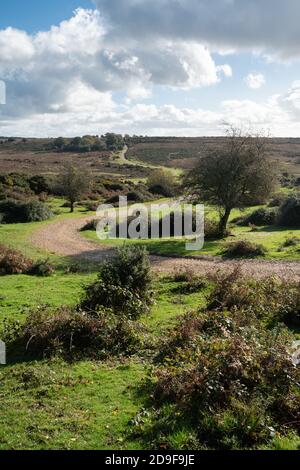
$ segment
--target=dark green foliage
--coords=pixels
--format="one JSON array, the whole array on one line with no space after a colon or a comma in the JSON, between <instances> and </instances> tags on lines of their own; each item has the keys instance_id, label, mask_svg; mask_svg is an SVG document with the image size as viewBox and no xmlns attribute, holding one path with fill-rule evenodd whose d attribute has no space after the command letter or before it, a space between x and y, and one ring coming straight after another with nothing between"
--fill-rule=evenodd
<instances>
[{"instance_id":1,"label":"dark green foliage","mask_svg":"<svg viewBox=\"0 0 300 470\"><path fill-rule=\"evenodd\" d=\"M224 251L224 255L230 258L247 258L247 257L251 258L260 256L264 256L266 253L266 249L261 245L256 244L245 240L240 240L238 241L229 243Z\"/></svg>"},{"instance_id":2,"label":"dark green foliage","mask_svg":"<svg viewBox=\"0 0 300 470\"><path fill-rule=\"evenodd\" d=\"M178 194L178 185L174 177L171 172L163 170L158 170L153 171L153 172L148 179L147 183L149 190L152 194L159 195L166 197L172 197Z\"/></svg>"},{"instance_id":3,"label":"dark green foliage","mask_svg":"<svg viewBox=\"0 0 300 470\"><path fill-rule=\"evenodd\" d=\"M31 177L29 180L29 185L31 190L37 195L39 195L43 193L49 193L50 191L50 189L47 181L45 177L40 175L38 175Z\"/></svg>"},{"instance_id":4,"label":"dark green foliage","mask_svg":"<svg viewBox=\"0 0 300 470\"><path fill-rule=\"evenodd\" d=\"M25 323L17 328L13 325L7 324L2 336L6 340L11 351L20 349L31 357L40 358L56 355L60 355L67 359L75 359L87 357L92 357L96 359L101 359L120 354L128 355L135 351L141 343L139 336L141 332L141 326L125 318L114 315L111 311L103 309L93 316L80 311L75 311L69 308L63 307L53 312L45 307L30 314Z\"/></svg>"},{"instance_id":5,"label":"dark green foliage","mask_svg":"<svg viewBox=\"0 0 300 470\"><path fill-rule=\"evenodd\" d=\"M237 225L246 226L252 225L259 226L270 226L275 224L276 223L277 215L277 211L263 208L259 208L249 215L245 217L239 218L234 221L232 221L237 223Z\"/></svg>"},{"instance_id":6,"label":"dark green foliage","mask_svg":"<svg viewBox=\"0 0 300 470\"><path fill-rule=\"evenodd\" d=\"M40 201L32 201L25 203L17 201L12 200L0 201L0 214L2 214L2 223L23 223L43 221L51 218L53 214L50 210L47 205Z\"/></svg>"},{"instance_id":7,"label":"dark green foliage","mask_svg":"<svg viewBox=\"0 0 300 470\"><path fill-rule=\"evenodd\" d=\"M112 309L115 314L120 316L124 315L131 319L135 319L139 317L143 314L149 312L152 301L150 266L149 259L146 250L142 247L129 247L125 246L118 250L117 254L112 260L108 261L101 266L98 279L96 282L87 287L84 297L81 303L81 308L92 313L97 311L103 307Z\"/></svg>"},{"instance_id":8,"label":"dark green foliage","mask_svg":"<svg viewBox=\"0 0 300 470\"><path fill-rule=\"evenodd\" d=\"M300 198L299 194L294 196L288 197L285 201L281 206L279 210L278 225L288 227L300 227Z\"/></svg>"},{"instance_id":9,"label":"dark green foliage","mask_svg":"<svg viewBox=\"0 0 300 470\"><path fill-rule=\"evenodd\" d=\"M94 219L96 220L92 220L86 223L81 229L82 232L87 231L96 231L97 225L99 221L100 220Z\"/></svg>"},{"instance_id":10,"label":"dark green foliage","mask_svg":"<svg viewBox=\"0 0 300 470\"><path fill-rule=\"evenodd\" d=\"M122 135L111 133L107 133L104 137L107 149L111 151L115 151L122 150L124 146L124 140L122 136Z\"/></svg>"},{"instance_id":11,"label":"dark green foliage","mask_svg":"<svg viewBox=\"0 0 300 470\"><path fill-rule=\"evenodd\" d=\"M43 260L35 262L34 262L31 267L27 270L26 274L35 276L46 277L51 276L54 272L54 267L49 264L48 260Z\"/></svg>"}]
</instances>

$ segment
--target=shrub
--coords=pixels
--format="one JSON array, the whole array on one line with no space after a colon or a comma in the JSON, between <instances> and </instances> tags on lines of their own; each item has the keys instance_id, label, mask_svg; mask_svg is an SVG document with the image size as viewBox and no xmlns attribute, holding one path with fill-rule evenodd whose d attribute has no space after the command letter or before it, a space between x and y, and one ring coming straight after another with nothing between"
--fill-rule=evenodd
<instances>
[{"instance_id":1,"label":"shrub","mask_svg":"<svg viewBox=\"0 0 300 470\"><path fill-rule=\"evenodd\" d=\"M21 274L26 273L32 265L32 261L28 259L20 252L14 249L1 245L0 246L0 275L4 275Z\"/></svg>"},{"instance_id":2,"label":"shrub","mask_svg":"<svg viewBox=\"0 0 300 470\"><path fill-rule=\"evenodd\" d=\"M3 334L4 339L8 338L10 350L21 348L31 356L38 358L55 355L61 355L66 358L73 359L84 357L91 357L102 359L119 354L129 354L135 351L140 343L138 334L141 330L141 326L125 318L114 315L111 311L103 309L94 316L78 311L63 307L54 311L44 307L30 314L23 326L18 327L7 325L6 330Z\"/></svg>"},{"instance_id":3,"label":"shrub","mask_svg":"<svg viewBox=\"0 0 300 470\"><path fill-rule=\"evenodd\" d=\"M0 201L0 213L3 214L3 223L22 223L43 221L49 219L53 215L48 206L43 203L39 201L32 201L25 203L17 201L12 200Z\"/></svg>"},{"instance_id":4,"label":"shrub","mask_svg":"<svg viewBox=\"0 0 300 470\"><path fill-rule=\"evenodd\" d=\"M245 240L242 240L234 242L228 244L225 251L224 250L224 255L231 258L240 257L247 257L251 258L253 257L264 256L266 253L266 249L262 245L258 245Z\"/></svg>"},{"instance_id":5,"label":"shrub","mask_svg":"<svg viewBox=\"0 0 300 470\"><path fill-rule=\"evenodd\" d=\"M226 310L232 312L243 310L248 312L261 320L266 324L274 325L279 322L283 322L296 325L300 323L300 287L299 282L286 281L275 278L260 279L258 280L245 278L240 273L239 267L228 274L222 275L218 275L215 286L208 299L208 308L211 310Z\"/></svg>"},{"instance_id":6,"label":"shrub","mask_svg":"<svg viewBox=\"0 0 300 470\"><path fill-rule=\"evenodd\" d=\"M283 242L282 247L284 248L298 246L296 245L300 244L300 239L296 237L292 237L288 238Z\"/></svg>"},{"instance_id":7,"label":"shrub","mask_svg":"<svg viewBox=\"0 0 300 470\"><path fill-rule=\"evenodd\" d=\"M39 201L33 201L26 204L24 204L24 213L26 222L37 222L47 220L52 217L52 213L48 207L48 206L43 203Z\"/></svg>"},{"instance_id":8,"label":"shrub","mask_svg":"<svg viewBox=\"0 0 300 470\"><path fill-rule=\"evenodd\" d=\"M300 227L300 196L292 196L287 198L281 206L279 210L278 223L280 226L291 227Z\"/></svg>"},{"instance_id":9,"label":"shrub","mask_svg":"<svg viewBox=\"0 0 300 470\"><path fill-rule=\"evenodd\" d=\"M51 276L54 272L54 267L49 264L48 260L42 260L34 263L30 267L27 271L26 274L35 276L46 277Z\"/></svg>"},{"instance_id":10,"label":"shrub","mask_svg":"<svg viewBox=\"0 0 300 470\"><path fill-rule=\"evenodd\" d=\"M96 312L103 307L112 309L115 314L124 315L131 319L135 319L145 313L149 312L152 299L150 265L146 250L142 247L135 246L131 247L124 246L123 248L119 249L117 254L112 260L108 261L101 266L98 280L86 288L85 294L81 304L81 309Z\"/></svg>"},{"instance_id":11,"label":"shrub","mask_svg":"<svg viewBox=\"0 0 300 470\"><path fill-rule=\"evenodd\" d=\"M99 219L95 219L86 223L81 229L82 233L84 231L96 231L98 223L99 223Z\"/></svg>"},{"instance_id":12,"label":"shrub","mask_svg":"<svg viewBox=\"0 0 300 470\"><path fill-rule=\"evenodd\" d=\"M158 169L154 171L148 179L147 183L149 190L152 194L160 195L166 197L171 197L175 196L178 189L178 186L176 182L174 177L170 171L166 171Z\"/></svg>"},{"instance_id":13,"label":"shrub","mask_svg":"<svg viewBox=\"0 0 300 470\"><path fill-rule=\"evenodd\" d=\"M270 208L279 207L281 206L284 201L285 201L286 197L284 193L277 193L279 194L275 194L271 199L268 205Z\"/></svg>"},{"instance_id":14,"label":"shrub","mask_svg":"<svg viewBox=\"0 0 300 470\"><path fill-rule=\"evenodd\" d=\"M272 210L263 208L259 208L249 215L236 219L232 222L236 222L238 225L247 226L253 225L258 226L262 226L273 225L276 223L277 213L275 210Z\"/></svg>"},{"instance_id":15,"label":"shrub","mask_svg":"<svg viewBox=\"0 0 300 470\"><path fill-rule=\"evenodd\" d=\"M237 311L229 315L226 311L208 312L195 312L182 318L177 329L169 331L167 342L162 346L161 365L155 370L154 401L156 409L152 414L148 426L148 432L155 441L154 445L163 442L166 447L172 448L172 435L184 429L196 439L196 448L221 449L232 449L255 448L271 440L276 433L283 435L297 428L300 411L300 397L299 388L294 386L300 381L300 369L295 367L289 351L293 337L284 329L267 330L261 323L248 313Z\"/></svg>"}]
</instances>

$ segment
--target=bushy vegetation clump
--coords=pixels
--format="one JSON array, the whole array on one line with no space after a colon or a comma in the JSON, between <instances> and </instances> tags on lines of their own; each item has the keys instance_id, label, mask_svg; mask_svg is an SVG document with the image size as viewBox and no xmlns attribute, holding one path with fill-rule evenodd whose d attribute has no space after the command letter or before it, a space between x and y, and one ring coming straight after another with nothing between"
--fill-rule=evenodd
<instances>
[{"instance_id":1,"label":"bushy vegetation clump","mask_svg":"<svg viewBox=\"0 0 300 470\"><path fill-rule=\"evenodd\" d=\"M149 190L152 194L159 195L166 197L172 197L178 194L178 185L174 177L170 171L162 170L159 169L154 171L149 177L147 183Z\"/></svg>"},{"instance_id":2,"label":"bushy vegetation clump","mask_svg":"<svg viewBox=\"0 0 300 470\"><path fill-rule=\"evenodd\" d=\"M151 277L150 270L150 262L145 248L136 246L132 247L125 246L120 249L115 257L101 266L98 278L94 283L87 287L80 306L84 311L96 312L102 308L108 308L112 309L114 313L121 316L124 315L128 318L135 319L148 312L152 303Z\"/></svg>"},{"instance_id":3,"label":"bushy vegetation clump","mask_svg":"<svg viewBox=\"0 0 300 470\"><path fill-rule=\"evenodd\" d=\"M35 200L27 202L23 202L12 200L6 200L0 202L1 223L5 223L9 224L14 223L22 223L37 222L47 220L53 216L52 212L47 205L40 201Z\"/></svg>"},{"instance_id":4,"label":"bushy vegetation clump","mask_svg":"<svg viewBox=\"0 0 300 470\"><path fill-rule=\"evenodd\" d=\"M294 196L291 196L286 199L281 206L279 210L278 225L286 227L300 227L300 198L299 194Z\"/></svg>"},{"instance_id":5,"label":"bushy vegetation clump","mask_svg":"<svg viewBox=\"0 0 300 470\"><path fill-rule=\"evenodd\" d=\"M264 208L259 208L250 214L244 217L239 218L235 221L238 225L245 226L253 225L258 226L266 226L275 225L277 217L277 211L275 210Z\"/></svg>"},{"instance_id":6,"label":"bushy vegetation clump","mask_svg":"<svg viewBox=\"0 0 300 470\"><path fill-rule=\"evenodd\" d=\"M91 357L97 359L103 359L120 354L132 354L141 344L142 326L124 317L116 315L108 309L98 310L97 314L92 316L88 313L70 308L62 307L54 311L44 306L31 313L23 325L7 324L1 337L7 342L10 351L19 351L37 359L47 357L59 355L67 359L78 359L82 357Z\"/></svg>"},{"instance_id":7,"label":"bushy vegetation clump","mask_svg":"<svg viewBox=\"0 0 300 470\"><path fill-rule=\"evenodd\" d=\"M286 323L288 325L296 325L300 324L300 286L299 281L282 280L275 277L263 279L248 279L240 274L240 268L238 267L228 275L219 275L215 286L208 299L208 308L211 310L216 310L232 312L243 310L255 315L259 319L266 325L274 325L280 322Z\"/></svg>"},{"instance_id":8,"label":"bushy vegetation clump","mask_svg":"<svg viewBox=\"0 0 300 470\"><path fill-rule=\"evenodd\" d=\"M266 249L264 246L253 243L246 240L239 240L239 241L228 243L224 253L225 256L231 258L252 258L266 255Z\"/></svg>"},{"instance_id":9,"label":"bushy vegetation clump","mask_svg":"<svg viewBox=\"0 0 300 470\"><path fill-rule=\"evenodd\" d=\"M300 319L300 295L299 284L272 279L260 280L251 280L241 276L236 270L229 275L219 275L213 282L214 286L208 297L208 306L182 316L177 327L169 331L161 345L151 383L152 407L141 412L135 419L135 432L139 433L155 447L160 446L167 449L252 449L271 446L276 436L297 435L300 415L300 368L296 366L292 354L293 335L279 322Z\"/></svg>"},{"instance_id":10,"label":"bushy vegetation clump","mask_svg":"<svg viewBox=\"0 0 300 470\"><path fill-rule=\"evenodd\" d=\"M44 276L42 277L50 276L54 272L54 268L49 264L48 260L42 260L35 262L25 256L19 251L15 249L2 245L0 245L0 275L6 275L25 274L35 276Z\"/></svg>"},{"instance_id":11,"label":"bushy vegetation clump","mask_svg":"<svg viewBox=\"0 0 300 470\"><path fill-rule=\"evenodd\" d=\"M256 448L270 442L277 434L283 435L298 428L297 424L300 414L300 394L298 385L300 378L300 370L293 364L290 353L291 337L285 329L268 330L257 320L247 312L236 311L229 314L225 311L215 312L195 312L183 317L178 328L170 332L161 360L161 365L155 372L154 402L155 406L148 431L157 444L170 448L226 449ZM173 448L174 435L181 435L180 444Z\"/></svg>"},{"instance_id":12,"label":"bushy vegetation clump","mask_svg":"<svg viewBox=\"0 0 300 470\"><path fill-rule=\"evenodd\" d=\"M23 274L27 272L32 266L32 261L24 256L22 253L17 250L7 247L3 245L0 245L0 275L4 275Z\"/></svg>"}]
</instances>

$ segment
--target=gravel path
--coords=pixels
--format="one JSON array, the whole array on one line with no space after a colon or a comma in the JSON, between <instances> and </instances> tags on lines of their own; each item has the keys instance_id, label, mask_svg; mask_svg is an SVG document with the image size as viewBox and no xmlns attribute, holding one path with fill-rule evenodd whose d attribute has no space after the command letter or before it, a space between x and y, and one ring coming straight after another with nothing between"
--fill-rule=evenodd
<instances>
[{"instance_id":1,"label":"gravel path","mask_svg":"<svg viewBox=\"0 0 300 470\"><path fill-rule=\"evenodd\" d=\"M242 272L252 277L261 278L276 275L282 278L300 280L300 262L294 261L282 261L248 260L242 261L224 260L220 258L211 258L205 257L196 259L162 257L156 256L152 256L151 261L155 271L165 273L171 273L182 269L205 274L213 274L219 271L227 271L232 270L235 266L240 265ZM73 258L77 262L81 260L94 261L102 261L113 254L114 250L87 240L79 233L80 229L89 221L96 217L86 217L75 219L65 219L45 226L34 233L31 238L31 242L36 246L48 252Z\"/></svg>"}]
</instances>

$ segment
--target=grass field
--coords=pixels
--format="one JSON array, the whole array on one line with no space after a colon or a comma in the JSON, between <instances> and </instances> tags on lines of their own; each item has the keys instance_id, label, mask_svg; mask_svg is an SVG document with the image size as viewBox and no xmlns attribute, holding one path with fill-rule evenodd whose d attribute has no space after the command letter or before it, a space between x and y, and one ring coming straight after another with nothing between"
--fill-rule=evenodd
<instances>
[{"instance_id":1,"label":"grass field","mask_svg":"<svg viewBox=\"0 0 300 470\"><path fill-rule=\"evenodd\" d=\"M199 255L222 256L227 244L234 241L241 240L247 240L251 242L260 244L266 248L267 252L264 258L267 259L290 260L300 260L300 244L286 248L282 246L287 239L293 238L300 239L300 229L296 229L279 227L259 227L255 232L248 227L241 227L231 224L230 229L231 236L223 240L206 241L203 248L199 251L186 251L186 240L182 239L164 240L165 239L155 240L133 240L115 239L99 240L95 231L86 231L81 234L88 239L98 243L110 246L120 246L125 243L132 244L141 244L146 246L149 252L153 254L164 255L194 256ZM251 212L259 207L255 207L242 212L238 210L232 211L231 220ZM213 209L207 209L208 216L212 219L217 218L217 212Z\"/></svg>"},{"instance_id":2,"label":"grass field","mask_svg":"<svg viewBox=\"0 0 300 470\"><path fill-rule=\"evenodd\" d=\"M150 315L141 319L147 330L146 347L130 358L111 359L105 362L86 360L70 363L58 358L46 360L33 361L26 357L8 357L8 365L0 367L0 449L123 449L130 450L151 448L152 444L146 437L136 436L133 431L136 415L147 406L146 386L161 339L167 336L169 328L176 324L179 315L204 305L210 286L200 289L196 293L184 294L174 290L179 284L167 277L156 277L154 282L155 302ZM68 273L69 260L37 249L30 242L30 237L38 228L58 220L93 215L79 206L73 215L63 208L61 199L56 198L49 201L56 214L50 221L27 224L0 225L0 242L19 249L32 259L49 259L57 270L51 277L43 278L21 275L0 277L0 326L6 320L23 322L28 314L41 306L59 307L63 304L70 306L76 305L86 285L92 282L97 276L94 264L86 272ZM267 259L300 259L299 246L278 250L287 237L300 237L300 230L287 230L264 228L252 233L249 228L232 226L233 236L227 240L207 242L200 254L221 255L226 241L243 238L262 243L268 250ZM186 255L184 241L162 241L146 241L147 248L153 253ZM270 447L277 449L297 449L300 444L300 438L276 436ZM180 444L181 436L175 433L173 437L175 447ZM83 236L96 241L95 232L86 232ZM123 244L123 240L109 240L105 243L118 245ZM214 218L218 215L212 209L209 215ZM233 211L232 219L239 215L240 211Z\"/></svg>"}]
</instances>

